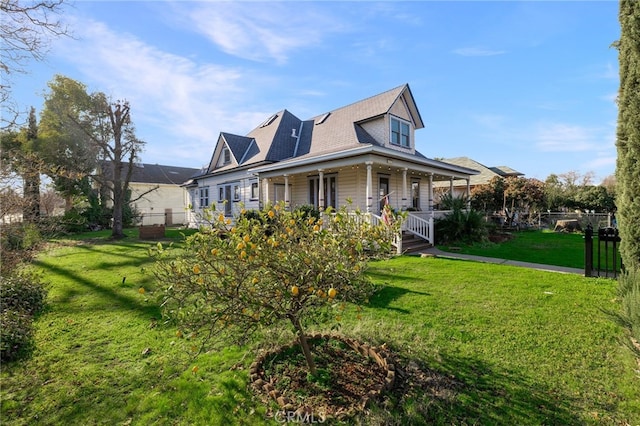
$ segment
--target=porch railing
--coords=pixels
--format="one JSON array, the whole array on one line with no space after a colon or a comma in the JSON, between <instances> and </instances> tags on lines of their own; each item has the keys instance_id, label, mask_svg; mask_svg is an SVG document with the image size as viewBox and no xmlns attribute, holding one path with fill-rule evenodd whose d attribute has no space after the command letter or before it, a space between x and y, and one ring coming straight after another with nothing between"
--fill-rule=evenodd
<instances>
[{"instance_id":1,"label":"porch railing","mask_svg":"<svg viewBox=\"0 0 640 426\"><path fill-rule=\"evenodd\" d=\"M434 243L434 218L431 212L422 213L418 212L408 212L408 213L402 224L402 230L413 234L426 240L433 245Z\"/></svg>"}]
</instances>

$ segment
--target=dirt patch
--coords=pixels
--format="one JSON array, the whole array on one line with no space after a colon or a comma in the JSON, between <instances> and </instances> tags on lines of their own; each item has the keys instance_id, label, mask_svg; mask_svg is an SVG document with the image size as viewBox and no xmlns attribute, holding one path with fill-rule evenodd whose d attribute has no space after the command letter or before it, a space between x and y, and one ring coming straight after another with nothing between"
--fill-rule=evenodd
<instances>
[{"instance_id":1,"label":"dirt patch","mask_svg":"<svg viewBox=\"0 0 640 426\"><path fill-rule=\"evenodd\" d=\"M489 234L488 239L493 243L499 244L510 240L514 237L511 233L498 233L494 234Z\"/></svg>"},{"instance_id":2,"label":"dirt patch","mask_svg":"<svg viewBox=\"0 0 640 426\"><path fill-rule=\"evenodd\" d=\"M262 355L251 366L250 375L253 389L270 408L269 414L279 420L288 418L295 421L322 421L333 418L343 419L366 414L366 406L373 401L385 407L401 411L408 400L453 401L460 385L454 378L428 369L411 360L404 360L391 353L384 347L375 348L347 338L337 336L317 335L309 339L318 372L314 378L310 375L305 361L297 342L279 348Z\"/></svg>"}]
</instances>

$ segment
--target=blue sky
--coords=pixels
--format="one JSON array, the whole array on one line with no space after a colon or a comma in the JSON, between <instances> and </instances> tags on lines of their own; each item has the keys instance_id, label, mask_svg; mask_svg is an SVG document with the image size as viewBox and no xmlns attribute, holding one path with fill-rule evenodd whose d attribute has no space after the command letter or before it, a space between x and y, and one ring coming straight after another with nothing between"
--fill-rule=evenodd
<instances>
[{"instance_id":1,"label":"blue sky","mask_svg":"<svg viewBox=\"0 0 640 426\"><path fill-rule=\"evenodd\" d=\"M416 132L417 149L430 158L468 156L488 166L506 165L543 181L550 173L595 172L597 182L615 171L616 93L619 85L617 51L610 45L619 38L618 3L614 1L583 2L429 1L391 2L343 1L295 2L78 1L63 15L75 37L55 40L45 63L29 63L29 74L14 78L14 97L25 108L33 104L39 112L48 83L58 73L85 83L91 91L101 91L115 99L129 99L138 136L147 142L142 162L199 168L208 162L220 131L244 135L276 111L286 108L302 120L408 83L427 127Z\"/></svg>"}]
</instances>

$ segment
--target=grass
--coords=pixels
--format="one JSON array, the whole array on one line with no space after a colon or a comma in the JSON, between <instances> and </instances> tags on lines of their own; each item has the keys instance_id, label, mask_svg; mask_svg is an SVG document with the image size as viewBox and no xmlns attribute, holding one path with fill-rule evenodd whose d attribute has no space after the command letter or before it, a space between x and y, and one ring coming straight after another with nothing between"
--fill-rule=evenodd
<instances>
[{"instance_id":1,"label":"grass","mask_svg":"<svg viewBox=\"0 0 640 426\"><path fill-rule=\"evenodd\" d=\"M397 352L406 365L419 365L426 371L451 378L457 385L450 392L415 393L398 405L394 396L389 403L373 407L369 417L358 421L375 424L640 424L640 378L634 358L620 343L624 331L603 311L619 309L615 297L616 281L544 272L507 266L441 259L402 257L372 264L368 272L374 281L387 286L372 298L360 321L346 314L341 332L377 344L385 343ZM108 242L108 235L93 234L63 241L38 258L35 265L51 284L48 309L36 322L36 351L30 359L2 367L1 410L4 425L51 424L277 424L265 406L249 391L247 368L253 359L255 346L268 343L266 339L256 341L252 347L229 347L193 357L189 352L190 342L176 336L176 329L163 323L152 278L144 269L150 261L146 250L150 243L136 240L134 230L127 240Z\"/></svg>"},{"instance_id":2,"label":"grass","mask_svg":"<svg viewBox=\"0 0 640 426\"><path fill-rule=\"evenodd\" d=\"M585 247L584 236L579 233L558 233L550 231L521 231L512 233L513 238L501 243L482 243L471 245L464 245L456 246L456 252L466 254L519 261L583 269L585 264ZM597 234L593 240L593 257L594 267L597 267L598 245ZM601 267L605 268L605 250L604 243L601 243ZM610 246L609 259L609 268L613 263L612 258L613 252ZM445 246L438 247L445 251L451 251L451 247ZM618 255L618 269L620 260Z\"/></svg>"}]
</instances>

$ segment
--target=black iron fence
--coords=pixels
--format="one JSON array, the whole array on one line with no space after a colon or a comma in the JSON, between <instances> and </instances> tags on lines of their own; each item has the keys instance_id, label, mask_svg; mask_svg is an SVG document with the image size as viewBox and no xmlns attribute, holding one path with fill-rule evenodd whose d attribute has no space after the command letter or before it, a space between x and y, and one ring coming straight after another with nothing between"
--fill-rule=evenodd
<instances>
[{"instance_id":1,"label":"black iron fence","mask_svg":"<svg viewBox=\"0 0 640 426\"><path fill-rule=\"evenodd\" d=\"M616 278L623 268L619 253L619 249L620 237L617 228L611 227L607 227L599 228L597 232L597 238L594 240L594 228L589 224L586 229L584 238L585 242L585 277L601 277ZM594 252L594 241L596 245L596 249Z\"/></svg>"}]
</instances>

